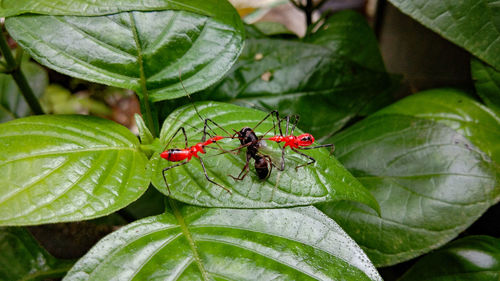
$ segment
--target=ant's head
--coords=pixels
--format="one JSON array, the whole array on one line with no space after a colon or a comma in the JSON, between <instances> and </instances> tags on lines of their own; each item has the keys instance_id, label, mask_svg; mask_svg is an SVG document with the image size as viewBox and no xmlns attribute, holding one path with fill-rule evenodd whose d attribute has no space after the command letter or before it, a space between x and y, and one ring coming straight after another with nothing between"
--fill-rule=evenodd
<instances>
[{"instance_id":1,"label":"ant's head","mask_svg":"<svg viewBox=\"0 0 500 281\"><path fill-rule=\"evenodd\" d=\"M313 144L315 140L314 138L311 134L307 133L306 133L298 136L299 144L299 146L309 146Z\"/></svg>"}]
</instances>

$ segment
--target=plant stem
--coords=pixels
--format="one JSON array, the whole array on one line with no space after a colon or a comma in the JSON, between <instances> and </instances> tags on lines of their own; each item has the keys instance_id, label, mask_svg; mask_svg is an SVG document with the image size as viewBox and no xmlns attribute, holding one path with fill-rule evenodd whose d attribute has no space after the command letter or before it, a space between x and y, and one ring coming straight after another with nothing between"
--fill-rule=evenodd
<instances>
[{"instance_id":1,"label":"plant stem","mask_svg":"<svg viewBox=\"0 0 500 281\"><path fill-rule=\"evenodd\" d=\"M304 10L305 12L306 18L306 22L307 26L310 26L312 23L312 14L314 10L313 3L313 1L311 0L307 0L307 2Z\"/></svg>"},{"instance_id":2,"label":"plant stem","mask_svg":"<svg viewBox=\"0 0 500 281\"><path fill-rule=\"evenodd\" d=\"M154 137L158 136L157 122L157 118L153 119L152 103L149 99L149 95L148 90L146 84L146 79L144 70L144 66L142 52L142 47L139 38L133 12L129 12L130 20L135 42L137 48L138 62L140 70L140 77L141 93L139 96L139 100L141 104L141 109L146 125Z\"/></svg>"},{"instance_id":3,"label":"plant stem","mask_svg":"<svg viewBox=\"0 0 500 281\"><path fill-rule=\"evenodd\" d=\"M33 91L29 85L27 80L20 67L20 63L16 62L9 47L6 39L2 32L0 32L0 49L4 57L7 64L7 72L5 73L10 73L18 86L21 93L32 111L36 115L40 115L45 114L38 100Z\"/></svg>"}]
</instances>

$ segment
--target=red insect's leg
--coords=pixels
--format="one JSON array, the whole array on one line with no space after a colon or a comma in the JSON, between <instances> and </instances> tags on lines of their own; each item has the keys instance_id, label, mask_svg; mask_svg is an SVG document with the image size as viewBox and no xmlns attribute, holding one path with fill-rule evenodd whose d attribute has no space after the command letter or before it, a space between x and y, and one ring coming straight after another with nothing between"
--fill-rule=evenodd
<instances>
[{"instance_id":1,"label":"red insect's leg","mask_svg":"<svg viewBox=\"0 0 500 281\"><path fill-rule=\"evenodd\" d=\"M219 184L214 181L210 179L207 173L203 160L201 158L197 158L199 159L205 175L206 179L210 182L222 188L230 194L231 194L231 191L225 187L220 184Z\"/></svg>"},{"instance_id":2,"label":"red insect's leg","mask_svg":"<svg viewBox=\"0 0 500 281\"><path fill-rule=\"evenodd\" d=\"M185 148L188 148L188 142L186 133L184 127L181 127L177 129L177 130L174 134L169 140L165 146L163 150L164 152L168 146L169 146L172 141L181 130L183 134L185 139Z\"/></svg>"},{"instance_id":3,"label":"red insect's leg","mask_svg":"<svg viewBox=\"0 0 500 281\"><path fill-rule=\"evenodd\" d=\"M168 184L166 178L165 174L168 170L185 164L189 162L187 161L185 161L180 163L164 168L162 171L162 173L164 181L168 190L169 196L171 193L171 192Z\"/></svg>"}]
</instances>

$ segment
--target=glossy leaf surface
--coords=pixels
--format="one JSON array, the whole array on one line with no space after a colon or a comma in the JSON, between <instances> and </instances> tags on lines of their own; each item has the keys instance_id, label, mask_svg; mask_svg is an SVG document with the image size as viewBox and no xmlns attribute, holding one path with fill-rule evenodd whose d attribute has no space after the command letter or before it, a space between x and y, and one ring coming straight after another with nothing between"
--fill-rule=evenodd
<instances>
[{"instance_id":1,"label":"glossy leaf surface","mask_svg":"<svg viewBox=\"0 0 500 281\"><path fill-rule=\"evenodd\" d=\"M31 112L25 100L21 94L17 85L11 75L5 74L0 74L0 122L5 122L16 118L28 116ZM35 95L35 96L40 97L43 93L48 84L48 77L46 71L38 65L27 61L23 61L21 68L27 80Z\"/></svg>"},{"instance_id":2,"label":"glossy leaf surface","mask_svg":"<svg viewBox=\"0 0 500 281\"><path fill-rule=\"evenodd\" d=\"M224 21L200 14L204 12L208 14L220 8L214 6L209 10L198 13L177 10L145 12L128 12L96 17L24 15L6 19L6 25L11 36L39 62L53 69L71 76L118 87L131 89L142 94L146 100L157 101L186 95L179 81L180 72L187 91L194 92L206 88L222 77L236 60L243 46L243 26L237 14L232 7L227 8L228 3L220 1L222 10L226 11Z\"/></svg>"},{"instance_id":3,"label":"glossy leaf surface","mask_svg":"<svg viewBox=\"0 0 500 281\"><path fill-rule=\"evenodd\" d=\"M402 115L388 114L370 117L358 123L334 137L336 148L335 154L348 170L375 196L381 207L381 217L374 215L361 205L347 202L321 204L320 209L333 218L365 251L377 267L395 264L423 254L444 244L456 236L485 212L496 200L499 194L496 184L494 164L468 140L453 129L433 121Z\"/></svg>"},{"instance_id":4,"label":"glossy leaf surface","mask_svg":"<svg viewBox=\"0 0 500 281\"><path fill-rule=\"evenodd\" d=\"M435 89L412 95L391 105L376 113L377 115L388 114L397 114L408 115L432 120L440 123L452 128L459 133L466 137L478 148L485 153L496 162L500 164L500 116L496 114L492 110L468 97L465 93L458 90L450 89Z\"/></svg>"},{"instance_id":5,"label":"glossy leaf surface","mask_svg":"<svg viewBox=\"0 0 500 281\"><path fill-rule=\"evenodd\" d=\"M500 240L489 236L469 236L453 242L439 250L428 255L419 260L399 281L437 280L444 281L465 281L469 280L482 281L496 281L500 279Z\"/></svg>"},{"instance_id":6,"label":"glossy leaf surface","mask_svg":"<svg viewBox=\"0 0 500 281\"><path fill-rule=\"evenodd\" d=\"M500 113L500 72L491 67L476 59L471 59L471 67L472 77L475 81L475 87L477 93L485 103L486 105Z\"/></svg>"},{"instance_id":7,"label":"glossy leaf surface","mask_svg":"<svg viewBox=\"0 0 500 281\"><path fill-rule=\"evenodd\" d=\"M329 21L329 28L320 31L305 42L264 38L263 34L251 26L247 26L247 33L251 34L238 61L226 77L201 95L191 96L198 100L204 99L222 101L269 111L275 109L284 114L296 113L301 116L300 126L319 137L327 137L335 133L367 106L376 101L375 109L379 109L388 100L380 97L393 86L393 82L385 71L373 32L363 18L350 12L341 12ZM180 106L173 103L166 106L167 111ZM362 37L364 44L359 44Z\"/></svg>"},{"instance_id":8,"label":"glossy leaf surface","mask_svg":"<svg viewBox=\"0 0 500 281\"><path fill-rule=\"evenodd\" d=\"M90 2L87 0L74 0L70 1L60 0L40 0L36 1L26 0L2 0L2 4L0 7L0 17L7 17L27 13L51 15L67 15L90 16L95 16L112 14L129 11L150 11L173 10L184 10L212 17L218 21L225 23L231 22L234 18L234 10L227 0L222 0L157 0L143 0L139 1L135 0L102 0Z\"/></svg>"},{"instance_id":9,"label":"glossy leaf surface","mask_svg":"<svg viewBox=\"0 0 500 281\"><path fill-rule=\"evenodd\" d=\"M149 177L145 169L147 160L139 148L138 140L126 128L107 120L85 116L36 116L14 120L0 125L0 143L2 150L0 157L0 218L0 225L26 225L89 219L106 215L126 206L138 198L148 187Z\"/></svg>"},{"instance_id":10,"label":"glossy leaf surface","mask_svg":"<svg viewBox=\"0 0 500 281\"><path fill-rule=\"evenodd\" d=\"M80 259L63 280L253 280L381 280L376 270L358 246L342 230L337 224L312 207L289 209L258 210L218 209L205 209L191 206L179 208L174 205L173 212L140 220L121 229L104 238L81 259Z\"/></svg>"},{"instance_id":11,"label":"glossy leaf surface","mask_svg":"<svg viewBox=\"0 0 500 281\"><path fill-rule=\"evenodd\" d=\"M500 69L500 36L500 29L496 26L498 13L495 6L499 4L497 0L466 0L462 1L444 0L430 0L426 1L406 0L389 0L389 2L396 6L404 13L410 16L447 39L467 50L484 61Z\"/></svg>"},{"instance_id":12,"label":"glossy leaf surface","mask_svg":"<svg viewBox=\"0 0 500 281\"><path fill-rule=\"evenodd\" d=\"M22 228L6 227L0 227L0 281L28 280L46 280L49 278L62 277L71 267L73 262L69 261L56 259L44 250L31 235L28 231Z\"/></svg>"},{"instance_id":13,"label":"glossy leaf surface","mask_svg":"<svg viewBox=\"0 0 500 281\"><path fill-rule=\"evenodd\" d=\"M172 197L186 203L210 207L265 208L306 205L318 202L341 200L351 200L361 202L377 210L378 206L369 192L324 148L303 151L318 161L314 164L295 170L296 165L305 164L308 159L295 153L287 148L284 173L274 168L268 180L259 180L255 173L253 158L250 162L250 173L241 181L235 181L227 175L237 176L245 164L245 147L237 155L230 153L219 155L222 148L226 150L238 148L240 144L239 139L226 139L217 143L222 146L210 145L217 149L207 149L207 155L200 155L205 164L208 174L213 180L231 190L232 194L206 180L199 160L194 158L187 164L172 169L166 172L168 182L170 186ZM197 108L203 118L209 118L216 122L228 132L211 125L214 130L211 135L227 136L245 127L254 127L265 117L266 113L256 110L223 103L207 102L197 104ZM203 123L191 105L177 109L166 119L160 134L160 142L165 145L180 126L185 127L190 146L201 141ZM159 150L151 159L151 167L153 171L153 184L165 194L169 194L162 176L162 169L175 164L159 157ZM273 157L277 166L281 160L281 151L268 141L265 153ZM267 138L272 135L272 122L270 118L254 130L261 137L268 131ZM180 132L167 148L185 148L184 138Z\"/></svg>"},{"instance_id":14,"label":"glossy leaf surface","mask_svg":"<svg viewBox=\"0 0 500 281\"><path fill-rule=\"evenodd\" d=\"M333 51L336 55L343 56L365 67L378 71L385 72L385 67L378 46L377 39L371 28L361 14L354 11L346 10L337 12L327 19L320 29L309 37L303 39L307 42L327 47Z\"/></svg>"}]
</instances>

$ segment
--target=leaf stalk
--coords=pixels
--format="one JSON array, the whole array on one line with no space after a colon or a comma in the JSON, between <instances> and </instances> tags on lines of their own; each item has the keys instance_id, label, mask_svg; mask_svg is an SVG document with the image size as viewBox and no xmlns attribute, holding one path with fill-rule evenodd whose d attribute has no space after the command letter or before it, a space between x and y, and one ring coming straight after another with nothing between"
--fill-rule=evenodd
<instances>
[{"instance_id":1,"label":"leaf stalk","mask_svg":"<svg viewBox=\"0 0 500 281\"><path fill-rule=\"evenodd\" d=\"M0 37L0 49L4 57L6 64L5 74L11 74L25 100L32 111L36 115L43 115L44 112L39 102L32 89L29 85L27 80L20 67L21 63L20 64L21 59L18 57L17 61L13 56L11 50L2 31Z\"/></svg>"}]
</instances>

